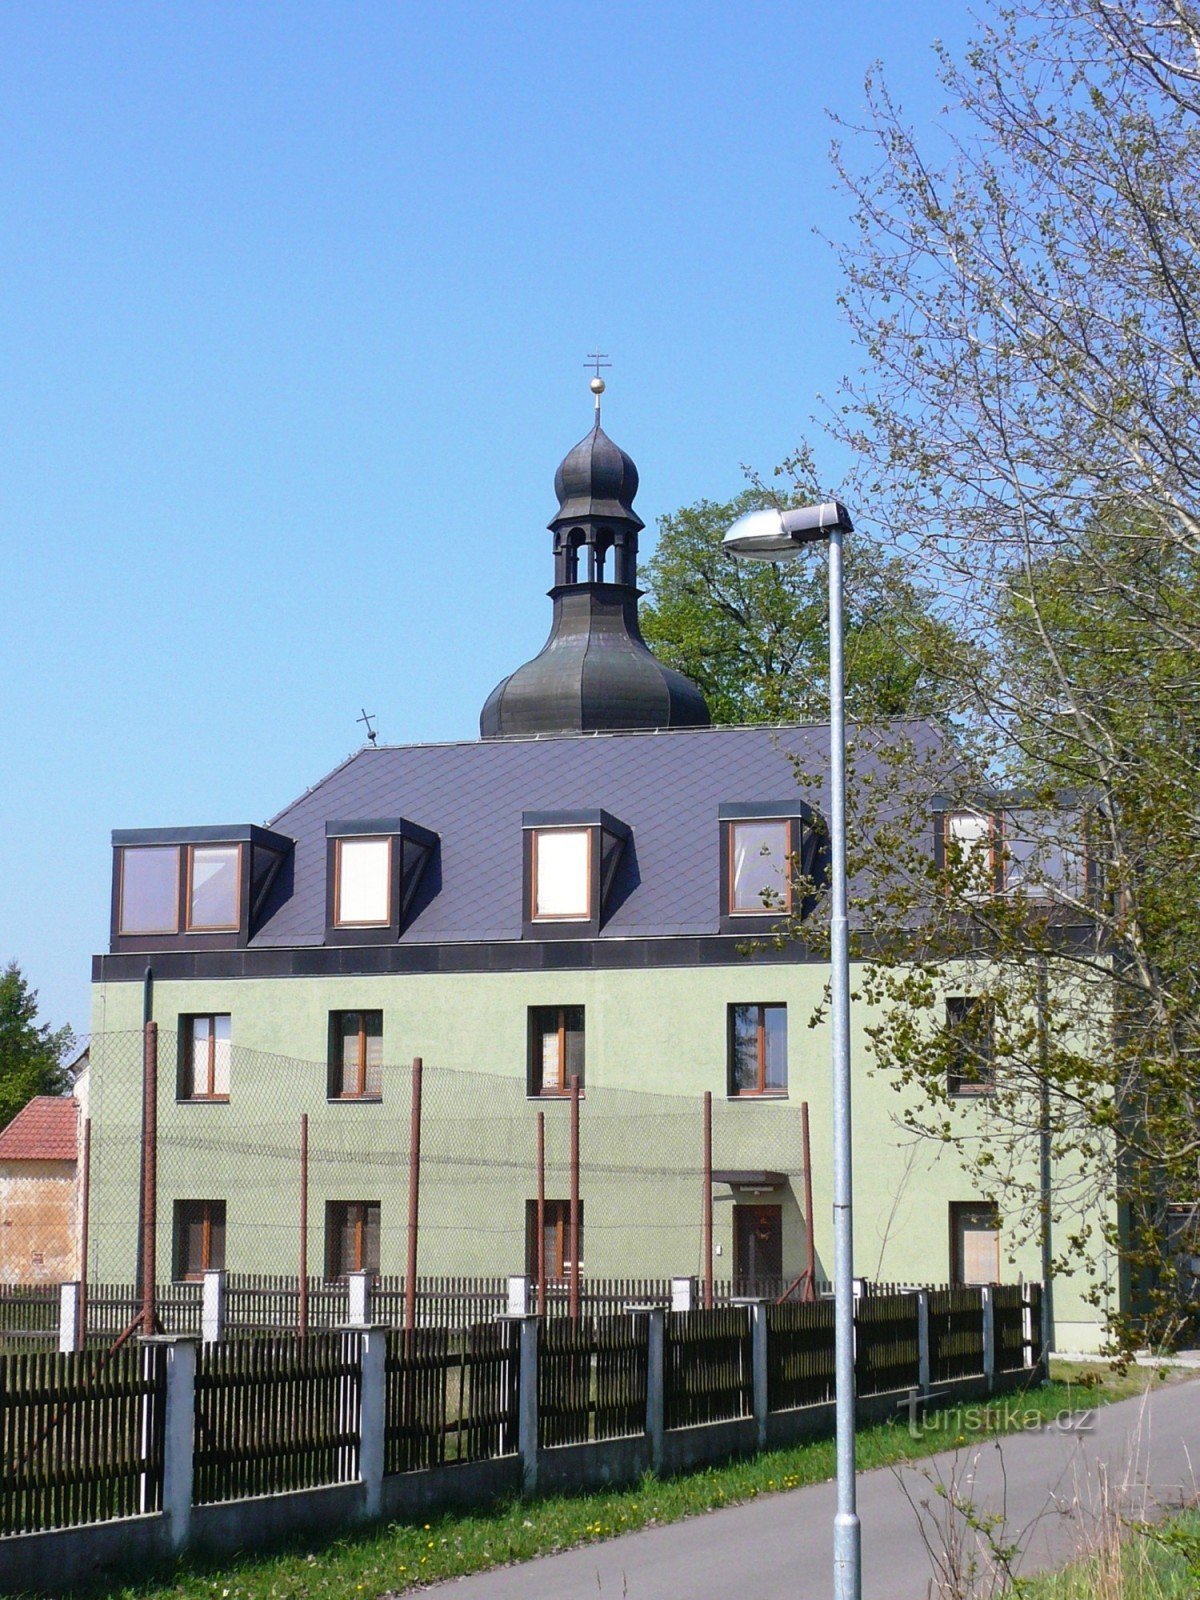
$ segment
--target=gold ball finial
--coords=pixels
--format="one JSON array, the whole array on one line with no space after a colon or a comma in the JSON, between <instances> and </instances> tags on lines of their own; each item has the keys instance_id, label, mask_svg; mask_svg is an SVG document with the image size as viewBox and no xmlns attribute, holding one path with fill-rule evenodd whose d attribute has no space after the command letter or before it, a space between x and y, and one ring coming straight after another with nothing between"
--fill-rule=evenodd
<instances>
[{"instance_id":1,"label":"gold ball finial","mask_svg":"<svg viewBox=\"0 0 1200 1600\"><path fill-rule=\"evenodd\" d=\"M597 375L590 380L589 387L592 393L598 396L605 392L606 386L605 381Z\"/></svg>"}]
</instances>

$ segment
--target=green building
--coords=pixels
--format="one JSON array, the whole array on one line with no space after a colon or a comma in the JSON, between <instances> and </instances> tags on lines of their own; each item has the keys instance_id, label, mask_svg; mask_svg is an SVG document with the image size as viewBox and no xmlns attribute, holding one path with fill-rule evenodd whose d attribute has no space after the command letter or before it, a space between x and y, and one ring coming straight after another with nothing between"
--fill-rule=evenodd
<instances>
[{"instance_id":1,"label":"green building","mask_svg":"<svg viewBox=\"0 0 1200 1600\"><path fill-rule=\"evenodd\" d=\"M697 686L655 660L638 631L636 468L597 426L564 460L555 479L553 622L546 646L487 697L478 742L362 749L267 823L115 832L111 946L94 960L92 1278L128 1281L137 1258L143 1015L159 1024L158 1276L192 1276L210 1267L284 1275L300 1267L301 1139L307 1140L305 1251L311 1271L404 1271L408 1213L412 1058L424 1061L419 1244L421 1274L502 1274L536 1269L538 1122L544 1141L543 1267L552 1278L570 1271L568 1139L571 1079L580 1079L581 1268L588 1277L659 1277L700 1272L705 1249L704 1099L712 1096L712 1246L716 1276L777 1293L811 1267L824 1279L831 1245L829 1036L818 1014L828 966L800 940L771 941L782 916L804 913L824 871L828 728L713 727ZM853 1016L857 1272L890 1283L1040 1278L1038 1244L1005 1236L1003 1195L969 1192L952 1150L916 1143L897 1126L897 1097L884 1071L871 1070L867 1007ZM1058 1286L1058 1345L1094 1346L1097 1314L1067 1282ZM941 728L913 723L902 734L926 767L955 761ZM957 1113L968 1130L980 1097L964 1093ZM813 1155L806 1175L802 1107L807 1106Z\"/></svg>"}]
</instances>

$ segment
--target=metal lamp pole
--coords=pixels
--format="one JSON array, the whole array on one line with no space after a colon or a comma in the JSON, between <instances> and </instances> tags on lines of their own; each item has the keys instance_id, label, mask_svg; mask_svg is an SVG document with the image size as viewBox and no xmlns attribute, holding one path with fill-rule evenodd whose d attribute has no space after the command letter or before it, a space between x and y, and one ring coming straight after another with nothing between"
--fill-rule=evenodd
<instances>
[{"instance_id":1,"label":"metal lamp pole","mask_svg":"<svg viewBox=\"0 0 1200 1600\"><path fill-rule=\"evenodd\" d=\"M723 539L724 548L740 559L779 560L793 557L804 544L820 541L828 544L830 652L831 1047L833 1104L833 1180L837 1497L833 1544L833 1600L861 1600L861 1539L856 1505L851 1083L849 950L848 946L843 618L843 537L854 529L847 510L837 501L784 512L769 510L750 513L733 524Z\"/></svg>"}]
</instances>

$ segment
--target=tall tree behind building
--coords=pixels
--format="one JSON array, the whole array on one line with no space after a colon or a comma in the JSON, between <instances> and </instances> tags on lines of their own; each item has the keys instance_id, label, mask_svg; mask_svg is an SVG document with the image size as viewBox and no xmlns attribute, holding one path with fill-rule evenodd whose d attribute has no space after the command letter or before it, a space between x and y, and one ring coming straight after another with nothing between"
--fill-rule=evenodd
<instances>
[{"instance_id":1,"label":"tall tree behind building","mask_svg":"<svg viewBox=\"0 0 1200 1600\"><path fill-rule=\"evenodd\" d=\"M0 974L0 1128L5 1127L34 1095L64 1093L69 1086L64 1060L75 1042L72 1030L67 1026L56 1029L38 1022L37 993L30 988L17 962L12 959Z\"/></svg>"}]
</instances>

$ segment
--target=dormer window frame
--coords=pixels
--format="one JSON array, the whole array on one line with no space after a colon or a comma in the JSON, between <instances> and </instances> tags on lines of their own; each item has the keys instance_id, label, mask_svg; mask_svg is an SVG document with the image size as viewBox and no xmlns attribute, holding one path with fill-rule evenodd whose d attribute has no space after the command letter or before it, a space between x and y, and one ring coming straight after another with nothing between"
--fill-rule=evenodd
<instances>
[{"instance_id":1,"label":"dormer window frame","mask_svg":"<svg viewBox=\"0 0 1200 1600\"><path fill-rule=\"evenodd\" d=\"M718 809L719 834L720 908L720 932L745 936L765 935L777 932L783 922L809 916L816 902L816 893L824 883L826 854L821 847L828 833L819 815L801 799L782 801L721 802ZM750 823L784 824L788 827L787 869L786 884L781 905L752 910L735 908L735 843L737 827ZM801 898L797 892L796 876L811 877L815 888Z\"/></svg>"},{"instance_id":2,"label":"dormer window frame","mask_svg":"<svg viewBox=\"0 0 1200 1600\"><path fill-rule=\"evenodd\" d=\"M522 813L523 852L523 936L529 940L598 937L605 918L610 893L624 849L632 835L628 826L602 808ZM538 913L538 840L549 833L585 833L587 837L587 907L585 913Z\"/></svg>"},{"instance_id":3,"label":"dormer window frame","mask_svg":"<svg viewBox=\"0 0 1200 1600\"><path fill-rule=\"evenodd\" d=\"M405 818L334 820L326 822L326 912L325 945L337 946L396 943L406 928L420 881L439 844L439 835ZM389 850L387 872L387 917L385 921L339 921L342 846L347 843L387 840Z\"/></svg>"},{"instance_id":4,"label":"dormer window frame","mask_svg":"<svg viewBox=\"0 0 1200 1600\"><path fill-rule=\"evenodd\" d=\"M178 828L114 830L112 834L113 859L110 928L110 949L115 953L239 948L247 945L256 929L269 892L295 841L252 823ZM153 849L175 851L173 916L160 929L132 930L125 927L126 862L134 852ZM193 902L195 852L219 847L236 848L237 911L235 920L219 925L204 925L195 921Z\"/></svg>"}]
</instances>

